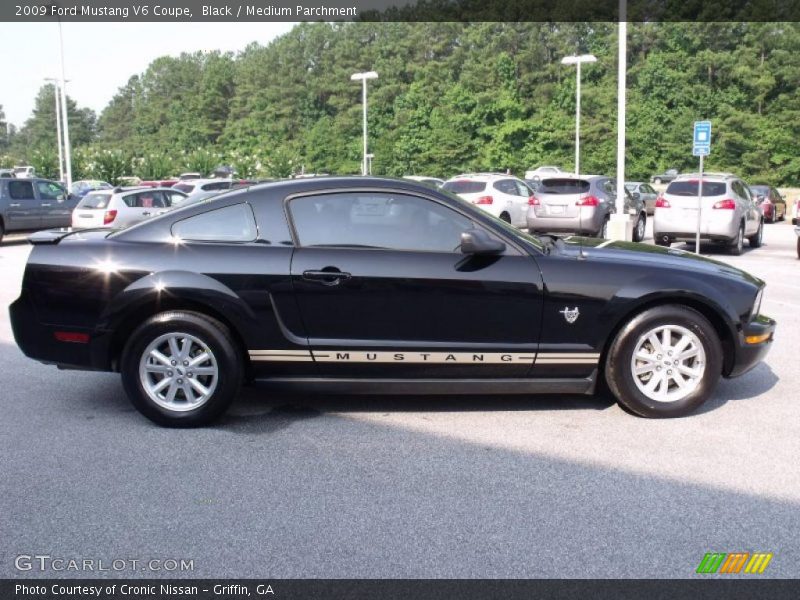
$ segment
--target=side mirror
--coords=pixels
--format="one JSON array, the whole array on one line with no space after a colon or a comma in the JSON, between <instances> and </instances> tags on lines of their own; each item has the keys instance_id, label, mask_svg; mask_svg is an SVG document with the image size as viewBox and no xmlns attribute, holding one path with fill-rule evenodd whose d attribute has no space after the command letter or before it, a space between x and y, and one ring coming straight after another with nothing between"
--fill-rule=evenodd
<instances>
[{"instance_id":1,"label":"side mirror","mask_svg":"<svg viewBox=\"0 0 800 600\"><path fill-rule=\"evenodd\" d=\"M503 253L506 248L506 244L489 236L483 229L469 229L461 234L461 250L463 254L482 255L495 255Z\"/></svg>"}]
</instances>

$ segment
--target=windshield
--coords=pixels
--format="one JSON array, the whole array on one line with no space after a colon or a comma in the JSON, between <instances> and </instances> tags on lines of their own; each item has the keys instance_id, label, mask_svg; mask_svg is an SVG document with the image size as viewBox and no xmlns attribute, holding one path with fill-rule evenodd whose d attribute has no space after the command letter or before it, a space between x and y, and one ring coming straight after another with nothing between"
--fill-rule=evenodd
<instances>
[{"instance_id":1,"label":"windshield","mask_svg":"<svg viewBox=\"0 0 800 600\"><path fill-rule=\"evenodd\" d=\"M473 180L453 180L445 183L441 188L456 194L463 194L478 193L484 191L486 187L486 182Z\"/></svg>"},{"instance_id":2,"label":"windshield","mask_svg":"<svg viewBox=\"0 0 800 600\"><path fill-rule=\"evenodd\" d=\"M77 208L92 209L101 209L106 207L111 196L111 194L105 193L89 193L78 203Z\"/></svg>"},{"instance_id":3,"label":"windshield","mask_svg":"<svg viewBox=\"0 0 800 600\"><path fill-rule=\"evenodd\" d=\"M666 191L667 194L679 196L698 196L699 180L683 180L670 183ZM703 180L703 197L711 197L724 195L726 191L726 183L722 182L713 182Z\"/></svg>"}]
</instances>

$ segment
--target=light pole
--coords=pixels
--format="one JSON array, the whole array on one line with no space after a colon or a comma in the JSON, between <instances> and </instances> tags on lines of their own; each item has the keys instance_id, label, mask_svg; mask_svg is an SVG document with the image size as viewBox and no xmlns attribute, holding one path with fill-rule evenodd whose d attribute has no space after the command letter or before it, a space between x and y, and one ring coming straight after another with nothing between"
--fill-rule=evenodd
<instances>
[{"instance_id":1,"label":"light pole","mask_svg":"<svg viewBox=\"0 0 800 600\"><path fill-rule=\"evenodd\" d=\"M62 146L61 127L61 121L60 108L58 79L54 78L45 78L45 81L51 82L54 87L55 109L56 115L57 137L59 164L59 181L64 182L63 150Z\"/></svg>"},{"instance_id":2,"label":"light pole","mask_svg":"<svg viewBox=\"0 0 800 600\"><path fill-rule=\"evenodd\" d=\"M66 177L66 187L68 191L71 187L72 183L71 158L71 150L69 134L68 116L67 99L65 89L66 83L64 61L63 38L62 26L59 18L58 22L60 47L61 71L61 87L60 91L61 101L61 109L63 125L63 137Z\"/></svg>"},{"instance_id":3,"label":"light pole","mask_svg":"<svg viewBox=\"0 0 800 600\"><path fill-rule=\"evenodd\" d=\"M576 64L576 118L575 141L575 174L580 174L580 119L581 79L581 64L586 63L592 63L597 61L596 56L589 54L582 55L573 55L562 58L561 63L569 65Z\"/></svg>"},{"instance_id":4,"label":"light pole","mask_svg":"<svg viewBox=\"0 0 800 600\"><path fill-rule=\"evenodd\" d=\"M362 81L362 97L363 119L363 146L362 169L362 175L367 175L369 171L368 158L367 116L367 79L378 79L378 74L373 71L357 73L350 76L352 81Z\"/></svg>"}]
</instances>

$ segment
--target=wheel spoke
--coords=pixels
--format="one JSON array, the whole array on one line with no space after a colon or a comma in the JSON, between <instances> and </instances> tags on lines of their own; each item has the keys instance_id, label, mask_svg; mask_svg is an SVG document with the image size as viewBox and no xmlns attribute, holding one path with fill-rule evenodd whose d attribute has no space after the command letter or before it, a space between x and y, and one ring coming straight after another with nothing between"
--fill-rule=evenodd
<instances>
[{"instance_id":1,"label":"wheel spoke","mask_svg":"<svg viewBox=\"0 0 800 600\"><path fill-rule=\"evenodd\" d=\"M663 353L664 351L661 342L658 338L657 334L653 331L648 338L648 340L653 347L654 352L659 353Z\"/></svg>"},{"instance_id":2,"label":"wheel spoke","mask_svg":"<svg viewBox=\"0 0 800 600\"><path fill-rule=\"evenodd\" d=\"M699 353L699 349L697 347L693 346L676 357L676 362L683 362L690 358L696 357Z\"/></svg>"},{"instance_id":3,"label":"wheel spoke","mask_svg":"<svg viewBox=\"0 0 800 600\"><path fill-rule=\"evenodd\" d=\"M152 392L157 394L168 385L172 383L173 379L170 377L165 377L150 389Z\"/></svg>"},{"instance_id":4,"label":"wheel spoke","mask_svg":"<svg viewBox=\"0 0 800 600\"><path fill-rule=\"evenodd\" d=\"M687 376L692 379L696 378L702 375L702 367L693 369L685 365L676 365L677 371Z\"/></svg>"},{"instance_id":5,"label":"wheel spoke","mask_svg":"<svg viewBox=\"0 0 800 600\"><path fill-rule=\"evenodd\" d=\"M170 370L169 366L161 364L151 364L153 363L145 365L146 371L150 373L162 374L166 374Z\"/></svg>"},{"instance_id":6,"label":"wheel spoke","mask_svg":"<svg viewBox=\"0 0 800 600\"><path fill-rule=\"evenodd\" d=\"M180 359L180 351L178 346L176 336L171 336L168 341L169 346L171 355L171 359L176 360Z\"/></svg>"},{"instance_id":7,"label":"wheel spoke","mask_svg":"<svg viewBox=\"0 0 800 600\"><path fill-rule=\"evenodd\" d=\"M175 397L179 387L177 383L173 380L171 380L169 388L166 395L165 400L169 403L174 402Z\"/></svg>"},{"instance_id":8,"label":"wheel spoke","mask_svg":"<svg viewBox=\"0 0 800 600\"><path fill-rule=\"evenodd\" d=\"M635 375L640 376L638 375L643 375L654 371L656 366L651 363L650 364L646 364L639 366L635 367Z\"/></svg>"},{"instance_id":9,"label":"wheel spoke","mask_svg":"<svg viewBox=\"0 0 800 600\"><path fill-rule=\"evenodd\" d=\"M192 359L191 359L188 366L193 367L200 364L204 362L210 358L209 354L207 352L203 352Z\"/></svg>"},{"instance_id":10,"label":"wheel spoke","mask_svg":"<svg viewBox=\"0 0 800 600\"><path fill-rule=\"evenodd\" d=\"M160 362L167 367L171 366L171 362L166 356L156 349L152 349L150 353L150 357L151 356Z\"/></svg>"},{"instance_id":11,"label":"wheel spoke","mask_svg":"<svg viewBox=\"0 0 800 600\"><path fill-rule=\"evenodd\" d=\"M190 339L183 337L180 350L180 359L185 359L189 354L191 347L192 343Z\"/></svg>"},{"instance_id":12,"label":"wheel spoke","mask_svg":"<svg viewBox=\"0 0 800 600\"><path fill-rule=\"evenodd\" d=\"M208 389L204 386L198 381L193 378L188 380L190 385L196 390L203 396L208 393Z\"/></svg>"},{"instance_id":13,"label":"wheel spoke","mask_svg":"<svg viewBox=\"0 0 800 600\"><path fill-rule=\"evenodd\" d=\"M672 349L674 355L680 355L680 353L684 351L684 349L692 343L692 340L687 336L681 336L677 344L674 345Z\"/></svg>"},{"instance_id":14,"label":"wheel spoke","mask_svg":"<svg viewBox=\"0 0 800 600\"><path fill-rule=\"evenodd\" d=\"M190 403L190 404L194 404L197 400L192 388L188 383L184 382L181 386L182 391L183 390L186 401Z\"/></svg>"},{"instance_id":15,"label":"wheel spoke","mask_svg":"<svg viewBox=\"0 0 800 600\"><path fill-rule=\"evenodd\" d=\"M676 385L680 388L685 388L687 384L687 381L680 372L679 370L673 370L672 376L672 380L675 381Z\"/></svg>"},{"instance_id":16,"label":"wheel spoke","mask_svg":"<svg viewBox=\"0 0 800 600\"><path fill-rule=\"evenodd\" d=\"M216 374L216 368L212 367L192 367L192 373L197 376L202 375L212 375Z\"/></svg>"}]
</instances>

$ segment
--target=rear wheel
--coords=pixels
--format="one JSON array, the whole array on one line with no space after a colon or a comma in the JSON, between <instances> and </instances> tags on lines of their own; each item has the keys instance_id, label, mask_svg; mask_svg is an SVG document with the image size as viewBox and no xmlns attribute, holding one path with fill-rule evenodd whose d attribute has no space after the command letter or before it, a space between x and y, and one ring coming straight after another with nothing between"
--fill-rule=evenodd
<instances>
[{"instance_id":1,"label":"rear wheel","mask_svg":"<svg viewBox=\"0 0 800 600\"><path fill-rule=\"evenodd\" d=\"M736 236L729 246L729 250L732 255L737 256L741 255L743 251L744 233L744 223L740 224L740 225Z\"/></svg>"},{"instance_id":2,"label":"rear wheel","mask_svg":"<svg viewBox=\"0 0 800 600\"><path fill-rule=\"evenodd\" d=\"M0 242L2 242L4 235L5 232L4 229L2 221L0 221Z\"/></svg>"},{"instance_id":3,"label":"rear wheel","mask_svg":"<svg viewBox=\"0 0 800 600\"><path fill-rule=\"evenodd\" d=\"M748 237L749 246L752 248L758 248L762 245L763 237L763 221L761 221L758 228L757 232L752 236ZM773 214L773 223L774 221L774 212Z\"/></svg>"},{"instance_id":4,"label":"rear wheel","mask_svg":"<svg viewBox=\"0 0 800 600\"><path fill-rule=\"evenodd\" d=\"M207 424L218 418L229 406L238 392L243 376L242 359L240 352L227 327L215 319L193 312L176 311L158 314L144 322L130 337L122 356L121 367L123 385L132 403L144 416L161 425L176 427L189 427Z\"/></svg>"},{"instance_id":5,"label":"rear wheel","mask_svg":"<svg viewBox=\"0 0 800 600\"><path fill-rule=\"evenodd\" d=\"M644 239L645 235L646 225L646 218L644 214L640 214L638 218L634 227L633 234L633 242L640 242Z\"/></svg>"},{"instance_id":6,"label":"rear wheel","mask_svg":"<svg viewBox=\"0 0 800 600\"><path fill-rule=\"evenodd\" d=\"M511 224L511 219L509 214L506 212L502 212L499 218L507 223Z\"/></svg>"},{"instance_id":7,"label":"rear wheel","mask_svg":"<svg viewBox=\"0 0 800 600\"><path fill-rule=\"evenodd\" d=\"M607 239L608 235L608 227L609 219L610 218L606 217L603 222L600 228L595 237L603 239Z\"/></svg>"},{"instance_id":8,"label":"rear wheel","mask_svg":"<svg viewBox=\"0 0 800 600\"><path fill-rule=\"evenodd\" d=\"M641 416L655 418L679 417L690 413L704 403L713 391L722 371L722 348L716 332L704 316L690 308L674 305L653 307L636 316L623 327L610 347L606 362L605 375L610 389L622 406Z\"/></svg>"}]
</instances>

